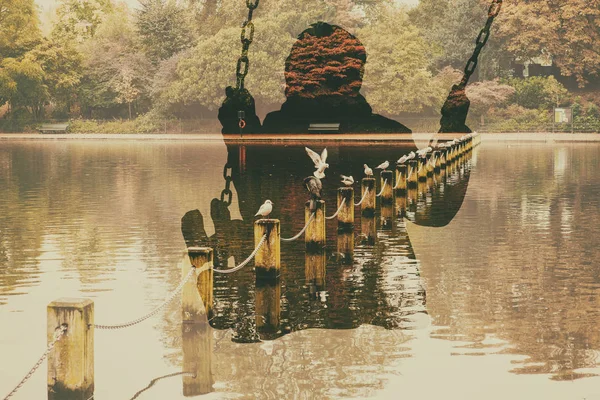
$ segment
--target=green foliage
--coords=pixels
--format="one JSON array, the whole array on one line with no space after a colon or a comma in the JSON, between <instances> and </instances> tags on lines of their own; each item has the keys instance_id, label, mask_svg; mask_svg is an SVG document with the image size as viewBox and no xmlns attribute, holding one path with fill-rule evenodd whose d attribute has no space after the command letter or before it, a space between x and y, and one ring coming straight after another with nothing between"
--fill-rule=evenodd
<instances>
[{"instance_id":1,"label":"green foliage","mask_svg":"<svg viewBox=\"0 0 600 400\"><path fill-rule=\"evenodd\" d=\"M157 122L149 120L147 117L143 116L135 119L101 121L93 120L77 119L70 121L69 132L78 133L120 134L124 134L145 133L156 132L160 126Z\"/></svg>"},{"instance_id":2,"label":"green foliage","mask_svg":"<svg viewBox=\"0 0 600 400\"><path fill-rule=\"evenodd\" d=\"M530 77L523 79L515 78L507 80L507 83L515 89L515 93L511 96L510 101L518 105L526 108L535 109L540 108L549 109L562 104L568 99L568 92L564 86L557 81L554 77Z\"/></svg>"},{"instance_id":3,"label":"green foliage","mask_svg":"<svg viewBox=\"0 0 600 400\"><path fill-rule=\"evenodd\" d=\"M34 0L2 0L0 3L0 60L3 58L18 58L34 47L41 37L39 26L39 21L35 5Z\"/></svg>"},{"instance_id":4,"label":"green foliage","mask_svg":"<svg viewBox=\"0 0 600 400\"><path fill-rule=\"evenodd\" d=\"M60 0L56 13L57 19L54 25L51 35L55 40L70 41L81 43L87 39L93 37L106 15L114 11L112 0Z\"/></svg>"}]
</instances>

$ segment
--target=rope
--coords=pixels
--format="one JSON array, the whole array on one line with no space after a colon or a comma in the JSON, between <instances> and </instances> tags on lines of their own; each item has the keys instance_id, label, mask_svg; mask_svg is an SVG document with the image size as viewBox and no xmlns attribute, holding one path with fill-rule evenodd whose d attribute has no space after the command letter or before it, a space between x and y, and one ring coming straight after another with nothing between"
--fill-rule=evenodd
<instances>
[{"instance_id":1,"label":"rope","mask_svg":"<svg viewBox=\"0 0 600 400\"><path fill-rule=\"evenodd\" d=\"M325 217L325 219L330 220L331 220L338 216L339 213L343 207L345 203L346 199L347 198L343 198L341 204L340 202L340 207L338 209L335 214L329 217Z\"/></svg>"},{"instance_id":2,"label":"rope","mask_svg":"<svg viewBox=\"0 0 600 400\"><path fill-rule=\"evenodd\" d=\"M130 327L142 322L156 314L159 311L174 300L176 296L180 293L183 288L185 284L196 272L196 268L192 266L187 276L183 279L179 285L166 300L149 313L135 320L115 325L106 325L94 324L95 329L100 329L113 330L120 329ZM202 268L200 272L204 271L207 264L205 264Z\"/></svg>"},{"instance_id":3,"label":"rope","mask_svg":"<svg viewBox=\"0 0 600 400\"><path fill-rule=\"evenodd\" d=\"M281 241L287 242L291 242L297 240L306 230L309 225L312 221L315 216L316 213L312 213L308 221L304 227L298 234L293 237L289 238L280 238Z\"/></svg>"},{"instance_id":4,"label":"rope","mask_svg":"<svg viewBox=\"0 0 600 400\"><path fill-rule=\"evenodd\" d=\"M398 189L399 186L401 181L402 174L400 171L399 176L399 177L398 181L393 189L394 190Z\"/></svg>"},{"instance_id":5,"label":"rope","mask_svg":"<svg viewBox=\"0 0 600 400\"><path fill-rule=\"evenodd\" d=\"M234 268L229 269L225 270L213 269L214 272L226 274L233 273L241 269L247 265L255 256L266 240L267 238L267 234L264 234L261 239L257 246L247 259L245 260L240 264Z\"/></svg>"},{"instance_id":6,"label":"rope","mask_svg":"<svg viewBox=\"0 0 600 400\"><path fill-rule=\"evenodd\" d=\"M384 182L384 183L379 194L375 195L380 198L383 193L386 187L387 183L387 178Z\"/></svg>"},{"instance_id":7,"label":"rope","mask_svg":"<svg viewBox=\"0 0 600 400\"><path fill-rule=\"evenodd\" d=\"M180 375L187 376L195 378L196 377L195 373L187 372L176 372L152 379L148 385L144 388L137 392L130 400L134 400L138 398L141 394L151 388L157 382L162 379L168 378Z\"/></svg>"},{"instance_id":8,"label":"rope","mask_svg":"<svg viewBox=\"0 0 600 400\"><path fill-rule=\"evenodd\" d=\"M19 383L3 400L7 400L13 396L26 382L35 372L46 358L55 345L62 337L66 333L67 329L66 326L62 326L61 328L56 330L54 336L53 340L48 346L46 350L40 358L23 379Z\"/></svg>"},{"instance_id":9,"label":"rope","mask_svg":"<svg viewBox=\"0 0 600 400\"><path fill-rule=\"evenodd\" d=\"M359 206L363 203L367 196L367 195L370 191L370 189L367 189L364 194L361 200L357 203L355 203L355 206Z\"/></svg>"}]
</instances>

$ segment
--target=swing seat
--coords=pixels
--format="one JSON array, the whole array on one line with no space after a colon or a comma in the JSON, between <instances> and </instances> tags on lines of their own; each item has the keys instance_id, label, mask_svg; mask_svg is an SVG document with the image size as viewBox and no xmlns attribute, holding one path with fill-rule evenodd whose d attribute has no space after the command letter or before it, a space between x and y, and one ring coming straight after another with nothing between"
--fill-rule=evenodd
<instances>
[{"instance_id":1,"label":"swing seat","mask_svg":"<svg viewBox=\"0 0 600 400\"><path fill-rule=\"evenodd\" d=\"M311 132L339 132L340 124L341 123L313 123L309 125L308 131Z\"/></svg>"}]
</instances>

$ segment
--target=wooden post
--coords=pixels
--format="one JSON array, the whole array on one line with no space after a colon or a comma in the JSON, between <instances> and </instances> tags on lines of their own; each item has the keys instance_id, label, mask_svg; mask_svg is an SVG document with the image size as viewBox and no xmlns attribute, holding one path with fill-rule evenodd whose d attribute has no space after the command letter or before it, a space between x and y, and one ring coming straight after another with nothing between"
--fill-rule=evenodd
<instances>
[{"instance_id":1,"label":"wooden post","mask_svg":"<svg viewBox=\"0 0 600 400\"><path fill-rule=\"evenodd\" d=\"M280 323L281 307L281 284L279 276L260 277L257 273L256 279L255 298L255 318L257 330L262 340L271 340L275 339L281 335Z\"/></svg>"},{"instance_id":2,"label":"wooden post","mask_svg":"<svg viewBox=\"0 0 600 400\"><path fill-rule=\"evenodd\" d=\"M257 246L265 234L267 235L266 241L258 251L255 257L255 266L257 279L262 278L275 278L279 276L280 272L280 221L277 219L261 219L254 222L254 238L255 246Z\"/></svg>"},{"instance_id":3,"label":"wooden post","mask_svg":"<svg viewBox=\"0 0 600 400\"><path fill-rule=\"evenodd\" d=\"M183 277L187 276L190 267L194 266L198 275L196 280L190 279L185 285L182 292L182 316L183 322L190 322L192 323L200 321L206 315L210 319L212 315L213 293L213 249L206 247L188 247L188 254L191 265L183 262L182 275ZM201 301L198 300L198 294Z\"/></svg>"},{"instance_id":4,"label":"wooden post","mask_svg":"<svg viewBox=\"0 0 600 400\"><path fill-rule=\"evenodd\" d=\"M375 178L363 178L361 182L361 199L365 196L365 192L368 190L369 192L361 205L361 211L363 216L374 216L375 214L376 199Z\"/></svg>"},{"instance_id":5,"label":"wooden post","mask_svg":"<svg viewBox=\"0 0 600 400\"><path fill-rule=\"evenodd\" d=\"M393 204L393 200L394 190L393 191L394 183L394 172L389 170L385 170L381 172L381 178L380 176L382 191L381 200L381 204L389 205ZM384 188L383 186L386 181L388 181Z\"/></svg>"},{"instance_id":6,"label":"wooden post","mask_svg":"<svg viewBox=\"0 0 600 400\"><path fill-rule=\"evenodd\" d=\"M393 228L393 201L392 199L392 203L387 204L382 204L380 211L381 228L384 230L389 230Z\"/></svg>"},{"instance_id":7,"label":"wooden post","mask_svg":"<svg viewBox=\"0 0 600 400\"><path fill-rule=\"evenodd\" d=\"M448 151L447 148L443 148L440 153L440 169L442 170L446 168L447 164L447 155Z\"/></svg>"},{"instance_id":8,"label":"wooden post","mask_svg":"<svg viewBox=\"0 0 600 400\"><path fill-rule=\"evenodd\" d=\"M435 159L434 172L435 174L439 174L441 170L441 151L437 150L433 152L433 156Z\"/></svg>"},{"instance_id":9,"label":"wooden post","mask_svg":"<svg viewBox=\"0 0 600 400\"><path fill-rule=\"evenodd\" d=\"M325 248L318 251L305 253L305 274L306 282L309 287L310 295L314 294L325 289L326 267L326 257Z\"/></svg>"},{"instance_id":10,"label":"wooden post","mask_svg":"<svg viewBox=\"0 0 600 400\"><path fill-rule=\"evenodd\" d=\"M418 192L417 188L413 189L409 189L407 195L407 204L408 202L407 210L412 213L415 213L417 210Z\"/></svg>"},{"instance_id":11,"label":"wooden post","mask_svg":"<svg viewBox=\"0 0 600 400\"><path fill-rule=\"evenodd\" d=\"M308 225L305 234L306 251L319 251L326 246L326 234L325 203L322 199L317 202L316 210L314 211L315 215L309 225L308 222L313 212L310 208L310 201L305 204L305 221Z\"/></svg>"},{"instance_id":12,"label":"wooden post","mask_svg":"<svg viewBox=\"0 0 600 400\"><path fill-rule=\"evenodd\" d=\"M408 169L407 165L403 164L397 164L396 169L396 194L395 192L396 197L401 196L405 196L407 187L407 177Z\"/></svg>"},{"instance_id":13,"label":"wooden post","mask_svg":"<svg viewBox=\"0 0 600 400\"><path fill-rule=\"evenodd\" d=\"M426 166L426 176L428 177L432 177L434 172L434 168L431 160L433 156L434 155L430 152L431 153L427 153L426 158L426 162L425 160Z\"/></svg>"},{"instance_id":14,"label":"wooden post","mask_svg":"<svg viewBox=\"0 0 600 400\"><path fill-rule=\"evenodd\" d=\"M377 234L376 229L376 223L374 214L369 216L363 215L361 218L361 236L366 244L370 245L374 245Z\"/></svg>"},{"instance_id":15,"label":"wooden post","mask_svg":"<svg viewBox=\"0 0 600 400\"><path fill-rule=\"evenodd\" d=\"M211 328L205 315L203 320L196 323L190 323L182 324L183 373L187 373L183 377L183 395L186 397L192 397L213 392L213 388L214 380L212 370L213 346L213 338Z\"/></svg>"},{"instance_id":16,"label":"wooden post","mask_svg":"<svg viewBox=\"0 0 600 400\"><path fill-rule=\"evenodd\" d=\"M57 330L66 327L66 331L58 341L48 356L48 369L47 380L49 400L87 400L94 394L94 303L89 299L60 298L49 304L47 308L47 337L48 343L53 341Z\"/></svg>"},{"instance_id":17,"label":"wooden post","mask_svg":"<svg viewBox=\"0 0 600 400\"><path fill-rule=\"evenodd\" d=\"M337 248L338 260L344 264L352 264L354 252L354 246L355 242L354 233L352 230L338 230L337 239Z\"/></svg>"},{"instance_id":18,"label":"wooden post","mask_svg":"<svg viewBox=\"0 0 600 400\"><path fill-rule=\"evenodd\" d=\"M338 189L337 200L337 206L340 210L338 214L338 231L353 230L354 220L354 189L351 187L343 187ZM342 201L345 201L343 207L340 208Z\"/></svg>"},{"instance_id":19,"label":"wooden post","mask_svg":"<svg viewBox=\"0 0 600 400\"><path fill-rule=\"evenodd\" d=\"M417 173L419 182L425 182L427 179L426 157L419 157L418 162L418 169Z\"/></svg>"},{"instance_id":20,"label":"wooden post","mask_svg":"<svg viewBox=\"0 0 600 400\"><path fill-rule=\"evenodd\" d=\"M408 189L416 189L418 185L417 186L418 181L418 177L417 173L418 169L418 160L410 160L409 163L408 182L408 186L407 184Z\"/></svg>"},{"instance_id":21,"label":"wooden post","mask_svg":"<svg viewBox=\"0 0 600 400\"><path fill-rule=\"evenodd\" d=\"M406 216L406 193L402 195L396 195L395 198L395 204L397 212L396 213L398 217L402 217Z\"/></svg>"}]
</instances>

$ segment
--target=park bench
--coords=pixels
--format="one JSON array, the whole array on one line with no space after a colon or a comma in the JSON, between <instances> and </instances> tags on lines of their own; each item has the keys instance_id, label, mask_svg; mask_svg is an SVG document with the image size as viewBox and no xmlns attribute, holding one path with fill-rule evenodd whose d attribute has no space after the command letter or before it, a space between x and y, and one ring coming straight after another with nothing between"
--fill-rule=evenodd
<instances>
[{"instance_id":1,"label":"park bench","mask_svg":"<svg viewBox=\"0 0 600 400\"><path fill-rule=\"evenodd\" d=\"M308 128L309 132L339 132L340 124L341 123L311 123Z\"/></svg>"},{"instance_id":2,"label":"park bench","mask_svg":"<svg viewBox=\"0 0 600 400\"><path fill-rule=\"evenodd\" d=\"M68 123L54 123L52 124L42 124L38 129L42 134L47 133L66 133L67 129L69 125Z\"/></svg>"}]
</instances>

